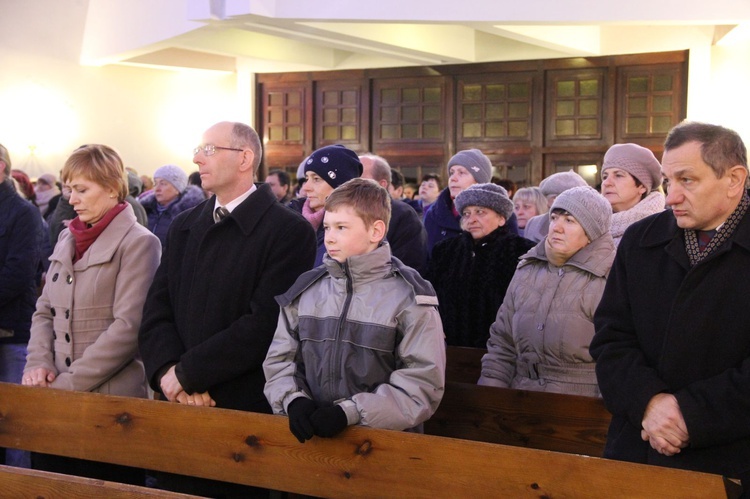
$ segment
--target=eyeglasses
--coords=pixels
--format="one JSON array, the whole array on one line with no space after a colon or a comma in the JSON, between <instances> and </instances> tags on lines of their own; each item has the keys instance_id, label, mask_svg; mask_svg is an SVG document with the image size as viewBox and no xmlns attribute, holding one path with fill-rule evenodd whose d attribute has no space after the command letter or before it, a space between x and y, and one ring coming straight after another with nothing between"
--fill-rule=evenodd
<instances>
[{"instance_id":1,"label":"eyeglasses","mask_svg":"<svg viewBox=\"0 0 750 499\"><path fill-rule=\"evenodd\" d=\"M211 144L200 146L193 149L193 156L197 155L202 150L205 156L211 156L215 154L217 150L226 150L239 151L243 151L243 149L226 147L217 146Z\"/></svg>"}]
</instances>

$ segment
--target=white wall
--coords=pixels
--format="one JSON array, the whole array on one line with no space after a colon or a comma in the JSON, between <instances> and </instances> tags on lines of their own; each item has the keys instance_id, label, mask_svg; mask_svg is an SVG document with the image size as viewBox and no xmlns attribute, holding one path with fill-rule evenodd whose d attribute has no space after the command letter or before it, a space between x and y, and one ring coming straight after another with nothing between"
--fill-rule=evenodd
<instances>
[{"instance_id":1,"label":"white wall","mask_svg":"<svg viewBox=\"0 0 750 499\"><path fill-rule=\"evenodd\" d=\"M73 148L85 143L104 143L117 149L127 166L132 166L142 173L151 173L162 164L175 163L189 172L193 170L191 149L199 141L202 131L215 122L226 119L249 122L248 96L251 89L238 89L236 74L201 71L179 72L123 66L85 67L78 64L88 2L76 0L1 0L0 9L0 140L9 150L14 167L26 170L32 177L48 171L57 173ZM35 146L35 156L29 154L29 146Z\"/></svg>"},{"instance_id":2,"label":"white wall","mask_svg":"<svg viewBox=\"0 0 750 499\"><path fill-rule=\"evenodd\" d=\"M201 71L178 72L149 68L118 66L89 67L80 65L81 51L89 5L89 0L0 0L0 141L9 149L14 165L33 176L46 172L57 172L73 148L85 143L104 143L118 149L126 164L144 173L151 173L162 164L173 163L193 172L191 151L203 130L215 122L224 119L253 122L253 61L238 61L239 73L228 73ZM724 46L711 46L711 32L699 26L686 36L685 31L662 27L643 27L638 35L613 28L604 30L601 50L606 53L626 53L650 50L674 50L687 48L691 50L687 117L717 123L736 129L750 145L750 100L746 96L750 72L750 41ZM169 0L171 6L185 0ZM35 156L30 156L30 146L35 148ZM90 0L92 4L108 0Z\"/></svg>"},{"instance_id":3,"label":"white wall","mask_svg":"<svg viewBox=\"0 0 750 499\"><path fill-rule=\"evenodd\" d=\"M740 134L748 147L750 147L750 98L748 94L750 78L750 39L730 46L717 46L712 49L711 83L709 89L710 113L707 118L712 122L734 129Z\"/></svg>"}]
</instances>

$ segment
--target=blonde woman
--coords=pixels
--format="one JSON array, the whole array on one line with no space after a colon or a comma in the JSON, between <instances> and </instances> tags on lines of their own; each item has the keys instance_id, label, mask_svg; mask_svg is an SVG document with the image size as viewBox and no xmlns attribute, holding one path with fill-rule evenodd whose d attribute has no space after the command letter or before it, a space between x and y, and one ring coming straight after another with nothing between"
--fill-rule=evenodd
<instances>
[{"instance_id":1,"label":"blonde woman","mask_svg":"<svg viewBox=\"0 0 750 499\"><path fill-rule=\"evenodd\" d=\"M144 366L138 356L138 334L145 297L159 262L161 250L158 238L137 222L132 208L125 200L128 188L122 161L115 151L105 145L86 145L76 150L65 163L62 172L63 183L71 190L70 203L78 215L61 234L53 252L45 286L33 316L26 364L22 381L24 385L66 390L83 391L137 397L147 397ZM33 454L32 466L37 469L143 485L144 471L125 467L42 454Z\"/></svg>"}]
</instances>

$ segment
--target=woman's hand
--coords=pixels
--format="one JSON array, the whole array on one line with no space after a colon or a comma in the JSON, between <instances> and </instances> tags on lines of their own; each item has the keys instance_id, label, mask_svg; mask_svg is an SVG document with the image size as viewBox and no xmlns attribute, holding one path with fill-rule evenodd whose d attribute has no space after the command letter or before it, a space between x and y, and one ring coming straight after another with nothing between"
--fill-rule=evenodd
<instances>
[{"instance_id":1,"label":"woman's hand","mask_svg":"<svg viewBox=\"0 0 750 499\"><path fill-rule=\"evenodd\" d=\"M31 386L36 386L49 387L56 377L56 373L46 368L37 368L24 373L22 380L22 385Z\"/></svg>"}]
</instances>

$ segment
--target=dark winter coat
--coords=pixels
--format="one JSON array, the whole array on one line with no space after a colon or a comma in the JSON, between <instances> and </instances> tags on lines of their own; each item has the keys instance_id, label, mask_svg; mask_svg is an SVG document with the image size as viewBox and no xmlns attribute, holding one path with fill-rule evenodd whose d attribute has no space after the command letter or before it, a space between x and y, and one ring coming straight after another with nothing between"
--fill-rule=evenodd
<instances>
[{"instance_id":1,"label":"dark winter coat","mask_svg":"<svg viewBox=\"0 0 750 499\"><path fill-rule=\"evenodd\" d=\"M425 271L427 260L427 233L417 213L407 204L399 200L391 199L391 218L386 238L391 248L392 254L406 265L420 272Z\"/></svg>"},{"instance_id":2,"label":"dark winter coat","mask_svg":"<svg viewBox=\"0 0 750 499\"><path fill-rule=\"evenodd\" d=\"M65 220L69 221L77 217L77 215L73 207L66 198L61 197L54 211L51 215L48 221L49 227L49 237L52 248L56 245L60 234L66 227L64 223Z\"/></svg>"},{"instance_id":3,"label":"dark winter coat","mask_svg":"<svg viewBox=\"0 0 750 499\"><path fill-rule=\"evenodd\" d=\"M255 184L259 188L218 224L213 221L214 196L195 207L178 215L170 227L167 245L147 298L139 338L141 352L151 386L160 392L159 375L166 366L178 363L179 378L188 393L208 391L219 407L260 412L271 412L262 390L265 382L262 365L276 328L279 312L275 297L290 288L300 274L312 268L314 257L314 233L305 219L279 203L267 184Z\"/></svg>"},{"instance_id":4,"label":"dark winter coat","mask_svg":"<svg viewBox=\"0 0 750 499\"><path fill-rule=\"evenodd\" d=\"M39 211L35 206L20 197L8 182L1 182L0 187L0 329L15 331L12 337L0 338L0 343L28 343L32 315L35 309L36 297L36 277L40 264L42 221Z\"/></svg>"},{"instance_id":5,"label":"dark winter coat","mask_svg":"<svg viewBox=\"0 0 750 499\"><path fill-rule=\"evenodd\" d=\"M153 192L148 193L140 201L146 212L148 220L148 229L158 237L161 242L163 248L166 246L168 229L174 218L182 212L199 204L206 199L203 192L199 187L189 185L185 190L162 211L158 210L158 203Z\"/></svg>"},{"instance_id":6,"label":"dark winter coat","mask_svg":"<svg viewBox=\"0 0 750 499\"><path fill-rule=\"evenodd\" d=\"M669 467L697 470L750 480L750 318L750 309L745 303L750 275L750 214L743 218L731 238L691 269L684 242L684 231L678 227L671 211L666 211L637 222L627 229L621 242L601 301L594 318L596 333L589 350L597 363L596 370L600 389L607 407L613 415L606 443L605 457ZM662 392L674 394L682 412L690 438L690 445L675 456L661 456L640 438L641 423L647 404L654 395Z\"/></svg>"},{"instance_id":7,"label":"dark winter coat","mask_svg":"<svg viewBox=\"0 0 750 499\"><path fill-rule=\"evenodd\" d=\"M429 206L424 215L424 225L427 232L428 246L428 255L432 254L433 249L438 242L458 236L462 231L460 224L460 216L454 215L453 211L454 203L450 196L450 190L446 187L440 194L435 202ZM511 234L518 234L518 230L517 219L514 213L510 217L506 222L506 226Z\"/></svg>"},{"instance_id":8,"label":"dark winter coat","mask_svg":"<svg viewBox=\"0 0 750 499\"><path fill-rule=\"evenodd\" d=\"M425 277L433 284L438 296L439 308L447 340L449 345L485 348L489 337L489 331L522 255L535 246L532 242L512 233L504 226L497 229L475 243L469 232L462 232L459 236L441 242L435 246Z\"/></svg>"}]
</instances>

